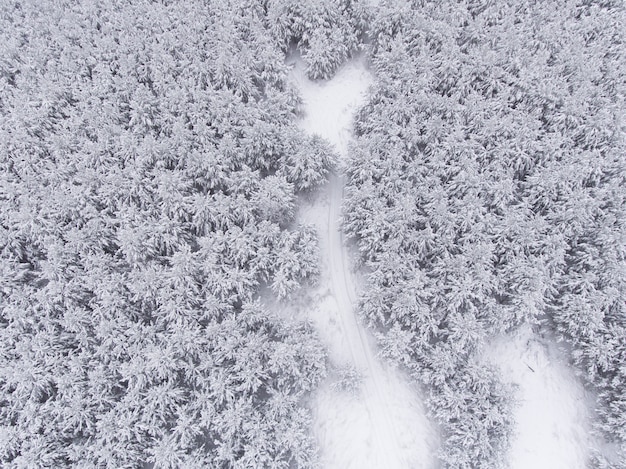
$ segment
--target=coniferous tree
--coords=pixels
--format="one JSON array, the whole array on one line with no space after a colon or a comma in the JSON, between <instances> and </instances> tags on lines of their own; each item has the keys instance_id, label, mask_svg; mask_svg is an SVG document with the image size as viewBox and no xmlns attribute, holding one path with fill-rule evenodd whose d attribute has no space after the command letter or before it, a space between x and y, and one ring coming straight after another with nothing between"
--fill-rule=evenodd
<instances>
[{"instance_id":1,"label":"coniferous tree","mask_svg":"<svg viewBox=\"0 0 626 469\"><path fill-rule=\"evenodd\" d=\"M298 101L286 78L282 47L269 23L263 1L155 3L140 0L117 4L31 2L7 4L0 19L3 47L0 51L0 261L0 424L1 428L0 461L6 467L138 467L151 463L158 467L312 467L316 453L308 430L310 417L301 400L324 374L324 351L309 326L281 321L255 301L260 283L273 281L278 292L289 293L316 274L316 239L310 229L292 226L295 192L324 182L330 157L324 145L304 137L294 125Z\"/></svg>"},{"instance_id":2,"label":"coniferous tree","mask_svg":"<svg viewBox=\"0 0 626 469\"><path fill-rule=\"evenodd\" d=\"M623 61L615 60L620 46L619 25L625 10L616 4L558 2L552 5L525 3L398 1L381 5L370 29L371 60L378 81L356 119L357 144L349 161L343 229L358 240L359 249L370 270L370 288L362 300L361 312L376 328L384 352L407 366L428 386L430 410L445 434L442 459L447 467L498 467L507 440L511 404L496 374L474 363L487 338L523 323L542 323L568 340L573 346L573 359L600 396L598 427L623 447L620 363L624 316L623 304L615 301L623 290L623 249L624 201L617 188L623 181L623 129L619 117L623 112Z\"/></svg>"}]
</instances>

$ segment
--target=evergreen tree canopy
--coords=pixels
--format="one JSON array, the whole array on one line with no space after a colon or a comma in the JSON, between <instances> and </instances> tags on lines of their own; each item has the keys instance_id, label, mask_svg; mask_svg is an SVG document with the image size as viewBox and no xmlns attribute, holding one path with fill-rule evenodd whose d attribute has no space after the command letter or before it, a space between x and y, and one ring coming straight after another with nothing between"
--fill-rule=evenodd
<instances>
[{"instance_id":1,"label":"evergreen tree canopy","mask_svg":"<svg viewBox=\"0 0 626 469\"><path fill-rule=\"evenodd\" d=\"M311 230L293 224L295 192L324 182L332 157L328 147L302 135L294 125L299 101L286 79L283 44L289 37L278 37L271 17L280 3L247 0L159 2L143 0L100 2L39 1L5 2L0 13L0 342L0 460L3 467L137 468L148 462L160 468L241 467L309 467L316 462L309 431L310 418L300 399L320 381L324 371L324 351L309 326L281 321L254 301L260 284L268 284L280 295L287 295L317 272L317 242ZM306 30L315 37L330 34L309 25ZM295 13L282 17L290 24L301 20ZM346 51L329 54L342 61ZM353 41L336 47L352 47Z\"/></svg>"},{"instance_id":2,"label":"evergreen tree canopy","mask_svg":"<svg viewBox=\"0 0 626 469\"><path fill-rule=\"evenodd\" d=\"M446 468L500 467L511 425L509 392L493 372L476 361L487 339L526 322L547 324L573 345L573 360L599 395L598 426L611 439L626 445L625 307L626 287L626 221L624 131L626 68L623 37L624 7L620 2L436 1L402 1L382 2L367 34L372 38L371 61L378 80L356 120L357 142L349 163L344 217L346 233L357 238L360 252L370 271L370 287L362 299L361 312L378 330L384 352L408 366L430 391L430 410L441 425L445 439L441 455Z\"/></svg>"}]
</instances>

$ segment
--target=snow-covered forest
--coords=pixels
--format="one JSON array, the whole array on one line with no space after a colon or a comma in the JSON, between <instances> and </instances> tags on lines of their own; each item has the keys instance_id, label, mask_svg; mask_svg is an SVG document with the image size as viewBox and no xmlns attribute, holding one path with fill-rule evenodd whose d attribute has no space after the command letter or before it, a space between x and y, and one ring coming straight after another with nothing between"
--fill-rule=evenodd
<instances>
[{"instance_id":1,"label":"snow-covered forest","mask_svg":"<svg viewBox=\"0 0 626 469\"><path fill-rule=\"evenodd\" d=\"M371 63L378 81L356 121L357 144L352 153L348 173L345 231L358 239L363 262L370 268L369 287L362 300L361 313L379 330L383 351L409 368L429 391L428 405L446 435L441 454L446 467L496 467L507 449L511 424L511 393L496 371L479 360L481 350L492 336L527 323L548 329L571 345L571 360L597 395L597 429L623 446L626 439L626 214L625 113L624 5L620 2L446 2L412 2L381 6L371 24Z\"/></svg>"},{"instance_id":2,"label":"snow-covered forest","mask_svg":"<svg viewBox=\"0 0 626 469\"><path fill-rule=\"evenodd\" d=\"M380 0L109 0L6 0L0 3L0 466L10 468L507 468L539 467L522 458L560 440L548 467L624 469L626 462L626 7L620 0Z\"/></svg>"}]
</instances>

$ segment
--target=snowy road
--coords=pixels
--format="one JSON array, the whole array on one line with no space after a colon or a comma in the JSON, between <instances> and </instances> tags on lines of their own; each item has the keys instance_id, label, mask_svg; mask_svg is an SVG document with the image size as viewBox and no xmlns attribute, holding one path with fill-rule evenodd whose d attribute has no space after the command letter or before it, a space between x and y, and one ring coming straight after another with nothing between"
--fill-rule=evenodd
<instances>
[{"instance_id":1,"label":"snowy road","mask_svg":"<svg viewBox=\"0 0 626 469\"><path fill-rule=\"evenodd\" d=\"M317 225L323 259L319 305L312 319L329 348L331 362L338 367L353 366L362 376L360 391L355 394L339 389L327 381L316 395L314 413L316 435L322 451L322 461L325 468L384 468L393 469L433 467L437 443L437 434L426 417L419 393L399 372L386 366L377 356L374 342L356 318L355 307L358 296L358 286L353 275L340 224L344 183L341 175L334 174L327 185L324 195L301 211L300 220ZM300 124L308 133L321 135L335 146L340 157L345 156L351 135L351 125L354 111L363 99L371 78L362 60L358 59L347 63L332 80L324 82L311 82L304 76L302 64L296 59L292 77L303 95L306 116Z\"/></svg>"}]
</instances>

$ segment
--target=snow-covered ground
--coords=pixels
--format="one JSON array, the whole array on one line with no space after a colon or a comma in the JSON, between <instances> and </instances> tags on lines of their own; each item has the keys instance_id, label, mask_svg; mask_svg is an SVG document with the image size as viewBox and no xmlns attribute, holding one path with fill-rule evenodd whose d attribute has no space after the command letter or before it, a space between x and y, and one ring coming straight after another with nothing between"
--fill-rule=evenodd
<instances>
[{"instance_id":1,"label":"snow-covered ground","mask_svg":"<svg viewBox=\"0 0 626 469\"><path fill-rule=\"evenodd\" d=\"M591 418L590 411L593 407L593 396L586 392L567 361L565 354L552 340L537 337L529 327L524 327L511 336L501 337L491 343L486 358L501 370L504 380L515 384L518 388L514 433L509 458L509 469L582 469L587 468L592 449L597 448L597 442L591 433Z\"/></svg>"},{"instance_id":2,"label":"snow-covered ground","mask_svg":"<svg viewBox=\"0 0 626 469\"><path fill-rule=\"evenodd\" d=\"M311 320L328 347L331 363L336 370L352 367L361 375L360 384L356 389L341 384L342 372L332 372L313 397L314 431L322 452L321 456L323 468L428 468L436 466L435 456L439 443L437 429L426 417L419 390L400 372L379 359L373 339L357 320L354 309L360 286L352 269L340 226L344 184L342 174L333 174L325 188L301 198L298 221L314 225L319 233L322 261L320 281L316 287L304 290L300 296L287 304L271 305ZM582 469L587 467L591 451L599 445L591 433L593 397L586 392L568 364L565 355L553 341L538 338L528 326L510 336L498 338L487 349L485 359L500 368L505 380L517 385L514 435L508 460L510 469ZM304 100L305 115L299 124L307 133L321 135L334 145L341 159L346 154L351 137L353 116L372 80L362 57L354 59L342 67L332 80L312 82L306 78L303 63L294 56L292 78Z\"/></svg>"},{"instance_id":3,"label":"snow-covered ground","mask_svg":"<svg viewBox=\"0 0 626 469\"><path fill-rule=\"evenodd\" d=\"M287 306L291 314L303 314L313 322L328 348L331 365L337 370L352 368L359 373L358 386L341 385L343 373L339 371L333 372L313 397L314 431L321 450L323 468L396 469L434 467L438 441L437 431L426 417L419 390L399 371L382 362L378 357L373 339L357 320L354 309L358 295L358 288L340 227L344 183L341 174L333 174L325 187L301 200L298 221L313 224L318 230L322 256L321 277L318 285ZM361 103L372 80L361 57L343 65L332 80L313 82L306 78L302 62L295 57L290 59L294 66L292 77L304 100L305 116L300 123L305 132L321 135L335 146L340 157L345 156L352 132L352 120L357 106Z\"/></svg>"}]
</instances>

